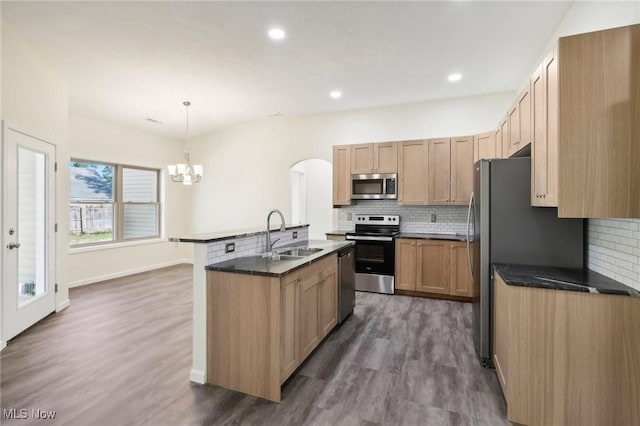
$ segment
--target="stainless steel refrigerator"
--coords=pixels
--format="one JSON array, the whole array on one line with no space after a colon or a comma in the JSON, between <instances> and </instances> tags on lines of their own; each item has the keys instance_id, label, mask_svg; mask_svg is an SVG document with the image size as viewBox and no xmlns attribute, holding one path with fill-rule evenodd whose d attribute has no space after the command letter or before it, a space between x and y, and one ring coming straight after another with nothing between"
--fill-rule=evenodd
<instances>
[{"instance_id":1,"label":"stainless steel refrigerator","mask_svg":"<svg viewBox=\"0 0 640 426\"><path fill-rule=\"evenodd\" d=\"M531 163L529 157L477 161L474 166L474 190L469 204L468 227L473 236L473 250L469 250L469 264L474 282L473 312L475 349L483 365L491 368L492 344L493 263L503 263L571 267L582 268L584 259L583 252L584 225L582 219L558 219L556 208L531 207Z\"/></svg>"}]
</instances>

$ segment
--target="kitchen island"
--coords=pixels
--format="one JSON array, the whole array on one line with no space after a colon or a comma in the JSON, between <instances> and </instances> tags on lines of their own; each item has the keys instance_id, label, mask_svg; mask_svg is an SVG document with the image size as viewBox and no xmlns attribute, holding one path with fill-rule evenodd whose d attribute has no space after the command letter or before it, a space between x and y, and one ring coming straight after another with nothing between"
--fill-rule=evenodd
<instances>
[{"instance_id":1,"label":"kitchen island","mask_svg":"<svg viewBox=\"0 0 640 426\"><path fill-rule=\"evenodd\" d=\"M239 258L207 266L207 382L219 386L278 402L281 396L281 386L331 331L336 326L338 311L337 251L353 242L309 241L305 244L309 255L297 258L288 255L267 257L257 255Z\"/></svg>"}]
</instances>

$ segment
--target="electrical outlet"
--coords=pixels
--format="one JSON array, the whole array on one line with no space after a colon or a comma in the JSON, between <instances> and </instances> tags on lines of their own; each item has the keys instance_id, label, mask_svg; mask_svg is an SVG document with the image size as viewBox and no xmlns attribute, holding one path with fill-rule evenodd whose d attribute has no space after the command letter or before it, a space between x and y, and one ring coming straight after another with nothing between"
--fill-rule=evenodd
<instances>
[{"instance_id":1,"label":"electrical outlet","mask_svg":"<svg viewBox=\"0 0 640 426\"><path fill-rule=\"evenodd\" d=\"M347 219L348 221L352 221L352 218L353 214L351 213L347 213Z\"/></svg>"},{"instance_id":2,"label":"electrical outlet","mask_svg":"<svg viewBox=\"0 0 640 426\"><path fill-rule=\"evenodd\" d=\"M297 231L293 231L292 237L293 239L297 239L298 235Z\"/></svg>"},{"instance_id":3,"label":"electrical outlet","mask_svg":"<svg viewBox=\"0 0 640 426\"><path fill-rule=\"evenodd\" d=\"M436 222L436 214L434 213L432 213L430 219L431 222L434 223Z\"/></svg>"},{"instance_id":4,"label":"electrical outlet","mask_svg":"<svg viewBox=\"0 0 640 426\"><path fill-rule=\"evenodd\" d=\"M230 253L235 251L235 243L226 243L225 248L225 253Z\"/></svg>"}]
</instances>

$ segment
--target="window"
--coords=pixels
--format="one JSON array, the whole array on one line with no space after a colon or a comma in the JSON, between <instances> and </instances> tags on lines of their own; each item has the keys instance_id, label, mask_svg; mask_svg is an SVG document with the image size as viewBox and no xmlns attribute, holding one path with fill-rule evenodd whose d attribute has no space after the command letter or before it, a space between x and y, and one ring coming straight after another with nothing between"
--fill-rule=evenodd
<instances>
[{"instance_id":1,"label":"window","mask_svg":"<svg viewBox=\"0 0 640 426\"><path fill-rule=\"evenodd\" d=\"M70 166L70 246L116 242L158 237L160 228L159 191L159 170L78 160L71 160Z\"/></svg>"}]
</instances>

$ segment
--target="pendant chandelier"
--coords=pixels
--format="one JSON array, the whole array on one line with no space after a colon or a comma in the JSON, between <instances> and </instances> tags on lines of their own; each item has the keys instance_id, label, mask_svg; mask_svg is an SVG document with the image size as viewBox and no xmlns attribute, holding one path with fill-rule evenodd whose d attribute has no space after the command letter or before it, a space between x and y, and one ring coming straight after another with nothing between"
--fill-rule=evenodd
<instances>
[{"instance_id":1,"label":"pendant chandelier","mask_svg":"<svg viewBox=\"0 0 640 426\"><path fill-rule=\"evenodd\" d=\"M185 163L178 163L174 165L168 165L168 171L172 182L180 182L186 185L191 185L194 183L199 183L202 177L203 169L202 165L192 165L191 163L188 143L189 131L189 106L192 104L188 101L184 101L183 104L186 109L186 129L184 153Z\"/></svg>"}]
</instances>

